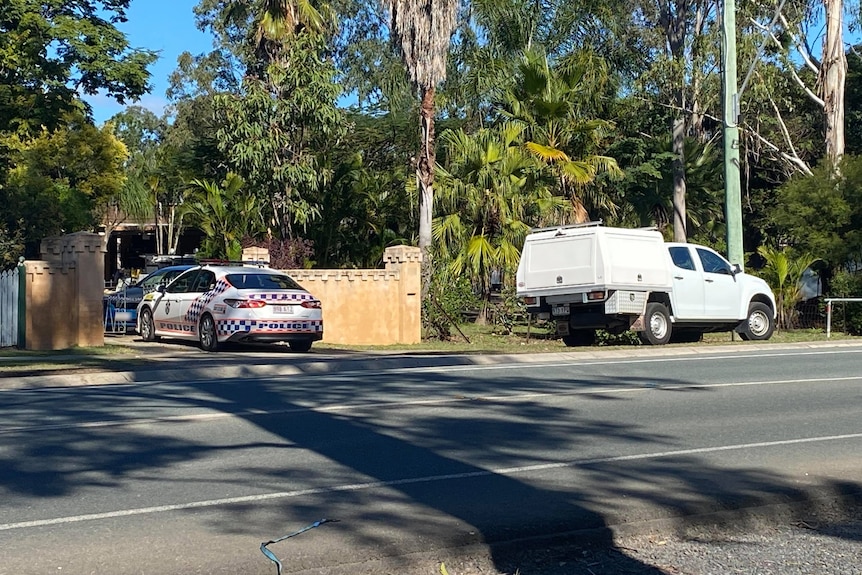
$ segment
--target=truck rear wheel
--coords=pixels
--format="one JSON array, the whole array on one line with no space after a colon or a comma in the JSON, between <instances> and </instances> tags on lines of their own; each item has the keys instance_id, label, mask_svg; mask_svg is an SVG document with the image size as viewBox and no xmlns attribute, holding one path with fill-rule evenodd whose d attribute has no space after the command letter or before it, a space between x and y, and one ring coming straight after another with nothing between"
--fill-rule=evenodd
<instances>
[{"instance_id":1,"label":"truck rear wheel","mask_svg":"<svg viewBox=\"0 0 862 575\"><path fill-rule=\"evenodd\" d=\"M765 304L758 302L754 302L750 304L747 317L738 330L742 339L747 341L768 340L774 332L774 317L770 308Z\"/></svg>"},{"instance_id":2,"label":"truck rear wheel","mask_svg":"<svg viewBox=\"0 0 862 575\"><path fill-rule=\"evenodd\" d=\"M586 330L580 329L582 330L571 330L569 334L561 337L563 342L567 347L589 346L594 344L596 335L595 330L590 329Z\"/></svg>"},{"instance_id":3,"label":"truck rear wheel","mask_svg":"<svg viewBox=\"0 0 862 575\"><path fill-rule=\"evenodd\" d=\"M645 320L645 330L638 333L643 342L652 345L662 345L668 343L671 337L672 329L669 313L665 305L657 302L651 302L646 305Z\"/></svg>"}]
</instances>

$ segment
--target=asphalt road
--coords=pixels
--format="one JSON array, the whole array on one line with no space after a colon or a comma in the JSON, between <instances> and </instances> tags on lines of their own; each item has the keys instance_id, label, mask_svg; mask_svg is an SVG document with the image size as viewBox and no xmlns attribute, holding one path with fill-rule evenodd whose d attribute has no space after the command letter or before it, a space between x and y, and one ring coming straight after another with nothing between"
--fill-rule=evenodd
<instances>
[{"instance_id":1,"label":"asphalt road","mask_svg":"<svg viewBox=\"0 0 862 575\"><path fill-rule=\"evenodd\" d=\"M285 572L434 573L437 563L463 549L486 549L492 562L502 563L502 550L547 537L608 543L615 533L656 522L682 524L702 514L837 497L862 490L862 356L861 349L737 351L727 354L551 361L544 363L397 369L236 379L226 378L66 388L0 390L0 574L58 573L163 574L217 573L272 574L277 571L258 546L324 518L338 520L269 547L284 562ZM619 569L639 567L634 557Z\"/></svg>"}]
</instances>

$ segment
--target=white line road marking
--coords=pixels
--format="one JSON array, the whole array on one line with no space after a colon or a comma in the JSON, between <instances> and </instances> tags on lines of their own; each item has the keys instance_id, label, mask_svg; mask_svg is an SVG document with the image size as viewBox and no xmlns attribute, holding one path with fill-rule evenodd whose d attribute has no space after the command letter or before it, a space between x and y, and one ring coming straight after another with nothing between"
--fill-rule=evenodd
<instances>
[{"instance_id":1,"label":"white line road marking","mask_svg":"<svg viewBox=\"0 0 862 575\"><path fill-rule=\"evenodd\" d=\"M207 508L242 503L252 503L270 500L340 492L392 487L403 485L435 482L501 475L512 475L571 467L585 466L599 464L721 452L748 449L757 449L798 444L858 439L862 439L862 433L815 437L699 448L560 462L459 473L428 476L385 481L376 481L319 487L306 489L200 501L178 504L119 510L111 512L88 514L4 524L0 524L0 531L14 530L141 515L162 513L199 508Z\"/></svg>"}]
</instances>

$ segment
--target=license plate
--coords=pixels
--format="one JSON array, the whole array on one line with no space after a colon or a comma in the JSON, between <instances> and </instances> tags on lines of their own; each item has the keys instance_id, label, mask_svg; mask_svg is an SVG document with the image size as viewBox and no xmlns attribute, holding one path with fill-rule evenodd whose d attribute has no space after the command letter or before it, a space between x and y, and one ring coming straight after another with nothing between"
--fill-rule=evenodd
<instances>
[{"instance_id":1,"label":"license plate","mask_svg":"<svg viewBox=\"0 0 862 575\"><path fill-rule=\"evenodd\" d=\"M294 306L290 305L277 305L273 307L273 312L279 314L290 314L294 313Z\"/></svg>"},{"instance_id":2,"label":"license plate","mask_svg":"<svg viewBox=\"0 0 862 575\"><path fill-rule=\"evenodd\" d=\"M552 306L552 315L557 316L565 316L570 314L570 308L568 304L564 304L562 305L558 305Z\"/></svg>"}]
</instances>

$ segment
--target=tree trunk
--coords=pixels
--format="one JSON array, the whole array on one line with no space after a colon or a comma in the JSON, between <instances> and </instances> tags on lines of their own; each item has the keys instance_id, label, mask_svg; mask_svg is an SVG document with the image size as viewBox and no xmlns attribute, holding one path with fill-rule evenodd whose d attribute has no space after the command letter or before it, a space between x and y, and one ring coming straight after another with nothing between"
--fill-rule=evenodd
<instances>
[{"instance_id":1,"label":"tree trunk","mask_svg":"<svg viewBox=\"0 0 862 575\"><path fill-rule=\"evenodd\" d=\"M660 24L664 30L670 55L679 73L676 86L673 91L673 105L675 112L672 127L672 145L675 158L672 165L673 179L673 211L674 241L686 242L686 207L685 202L686 190L684 140L686 132L685 65L685 53L686 19L689 6L685 0L659 0Z\"/></svg>"},{"instance_id":2,"label":"tree trunk","mask_svg":"<svg viewBox=\"0 0 862 575\"><path fill-rule=\"evenodd\" d=\"M843 41L843 0L824 0L827 28L823 46L823 57L820 71L823 94L825 121L826 155L835 167L844 153L845 139L844 99L847 64Z\"/></svg>"},{"instance_id":3,"label":"tree trunk","mask_svg":"<svg viewBox=\"0 0 862 575\"><path fill-rule=\"evenodd\" d=\"M673 152L675 156L672 164L673 178L673 216L674 242L686 242L687 238L686 227L686 192L685 159L684 141L685 131L685 119L681 112L677 112L677 116L674 119L672 131L672 142Z\"/></svg>"},{"instance_id":4,"label":"tree trunk","mask_svg":"<svg viewBox=\"0 0 862 575\"><path fill-rule=\"evenodd\" d=\"M435 90L433 86L423 91L421 105L421 149L417 164L417 178L420 195L419 202L419 245L422 255L422 291L423 297L428 293L433 268L431 258L432 235L431 228L433 213L433 196L434 168L436 163L434 121L434 100Z\"/></svg>"}]
</instances>

